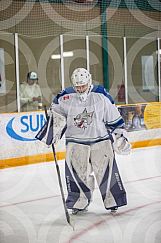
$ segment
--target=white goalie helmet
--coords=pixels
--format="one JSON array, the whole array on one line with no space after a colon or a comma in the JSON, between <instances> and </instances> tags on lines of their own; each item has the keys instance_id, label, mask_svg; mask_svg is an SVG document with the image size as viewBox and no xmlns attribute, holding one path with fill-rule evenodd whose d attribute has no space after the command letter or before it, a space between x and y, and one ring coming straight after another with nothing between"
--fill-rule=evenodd
<instances>
[{"instance_id":1,"label":"white goalie helmet","mask_svg":"<svg viewBox=\"0 0 161 243\"><path fill-rule=\"evenodd\" d=\"M71 80L74 87L77 93L78 93L81 100L81 101L85 101L87 99L88 93L89 93L92 82L91 73L90 75L89 71L84 68L77 68L77 70L76 68L72 74L71 79ZM76 90L76 87L81 86L87 85L85 84L89 84L88 85L87 89L83 92L81 92L81 93Z\"/></svg>"},{"instance_id":2,"label":"white goalie helmet","mask_svg":"<svg viewBox=\"0 0 161 243\"><path fill-rule=\"evenodd\" d=\"M91 84L91 74L84 68L77 68L77 70L76 68L72 74L71 79L73 86L80 86L88 84Z\"/></svg>"}]
</instances>

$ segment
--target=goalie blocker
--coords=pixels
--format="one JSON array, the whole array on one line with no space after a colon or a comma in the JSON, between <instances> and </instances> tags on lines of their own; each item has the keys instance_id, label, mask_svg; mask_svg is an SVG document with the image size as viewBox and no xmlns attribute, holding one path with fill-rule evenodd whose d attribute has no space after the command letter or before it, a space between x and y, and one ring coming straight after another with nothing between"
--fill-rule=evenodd
<instances>
[{"instance_id":1,"label":"goalie blocker","mask_svg":"<svg viewBox=\"0 0 161 243\"><path fill-rule=\"evenodd\" d=\"M66 119L61 115L55 112L53 112L51 113L49 109L47 121L46 122L35 137L36 138L41 141L48 145L55 144L60 140L65 132L66 128Z\"/></svg>"}]
</instances>

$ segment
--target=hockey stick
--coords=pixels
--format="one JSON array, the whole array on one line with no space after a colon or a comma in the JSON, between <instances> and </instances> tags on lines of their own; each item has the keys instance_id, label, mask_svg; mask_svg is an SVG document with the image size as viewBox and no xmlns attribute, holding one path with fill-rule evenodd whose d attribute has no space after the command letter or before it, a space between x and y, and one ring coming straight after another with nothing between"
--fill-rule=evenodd
<instances>
[{"instance_id":1,"label":"hockey stick","mask_svg":"<svg viewBox=\"0 0 161 243\"><path fill-rule=\"evenodd\" d=\"M54 159L56 166L57 174L58 178L59 186L61 193L61 195L63 203L65 213L66 217L66 219L68 223L73 229L74 231L74 228L72 224L71 223L71 222L68 210L67 209L65 199L63 188L61 178L59 166L57 160L55 148L54 144L52 142L52 148ZM48 119L48 115L46 106L44 106L45 113L46 119Z\"/></svg>"}]
</instances>

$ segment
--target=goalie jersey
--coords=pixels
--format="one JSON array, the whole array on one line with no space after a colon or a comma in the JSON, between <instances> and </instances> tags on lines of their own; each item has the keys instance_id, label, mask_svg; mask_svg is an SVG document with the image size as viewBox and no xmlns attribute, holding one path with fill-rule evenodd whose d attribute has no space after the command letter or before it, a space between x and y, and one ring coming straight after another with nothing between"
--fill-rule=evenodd
<instances>
[{"instance_id":1,"label":"goalie jersey","mask_svg":"<svg viewBox=\"0 0 161 243\"><path fill-rule=\"evenodd\" d=\"M88 94L88 98L83 102L79 99L79 95L76 92L73 87L66 88L55 97L52 103L51 108L51 112L55 112L65 117L66 121L66 132L65 130L66 143L71 142L85 144L90 144L105 140L109 138L108 129L113 130L119 127L119 128L124 126L124 122L112 98L106 90L102 86L98 85L92 85L90 90Z\"/></svg>"}]
</instances>

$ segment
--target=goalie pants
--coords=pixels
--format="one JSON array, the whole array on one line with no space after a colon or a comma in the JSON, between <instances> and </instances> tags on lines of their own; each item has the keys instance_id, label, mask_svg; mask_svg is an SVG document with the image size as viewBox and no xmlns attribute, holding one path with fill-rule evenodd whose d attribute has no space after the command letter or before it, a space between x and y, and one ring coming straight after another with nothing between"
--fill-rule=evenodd
<instances>
[{"instance_id":1,"label":"goalie pants","mask_svg":"<svg viewBox=\"0 0 161 243\"><path fill-rule=\"evenodd\" d=\"M67 143L67 152L65 166L65 170L66 182L68 194L66 201L67 208L71 209L75 208L79 209L83 209L87 207L90 203L92 199L92 195L95 187L95 178L96 178L105 208L109 209L116 206L119 207L127 204L126 193L122 183L116 162L115 157L110 140L106 140L94 144L88 145L73 143Z\"/></svg>"}]
</instances>

